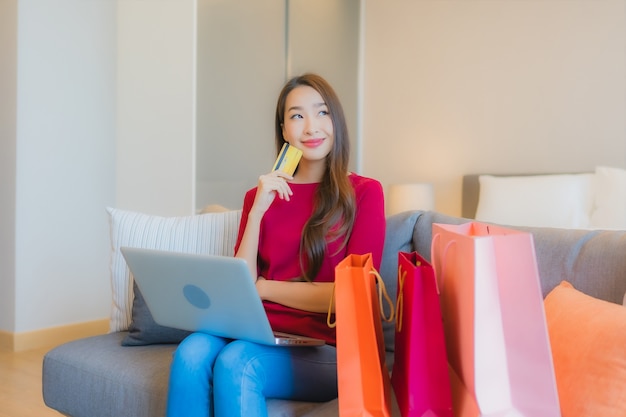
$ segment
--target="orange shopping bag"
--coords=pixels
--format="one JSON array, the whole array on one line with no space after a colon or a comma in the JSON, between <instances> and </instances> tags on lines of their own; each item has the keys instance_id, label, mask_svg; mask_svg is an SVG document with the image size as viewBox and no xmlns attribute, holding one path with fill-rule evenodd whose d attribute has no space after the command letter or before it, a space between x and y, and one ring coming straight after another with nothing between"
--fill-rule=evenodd
<instances>
[{"instance_id":1,"label":"orange shopping bag","mask_svg":"<svg viewBox=\"0 0 626 417\"><path fill-rule=\"evenodd\" d=\"M384 287L384 283L373 267L371 254L365 255L349 255L335 267L335 323L336 327L337 353L338 391L339 413L341 417L390 417L391 402L390 381L385 359L385 348L382 331L381 312L383 295L390 305L393 317L393 307Z\"/></svg>"},{"instance_id":2,"label":"orange shopping bag","mask_svg":"<svg viewBox=\"0 0 626 417\"><path fill-rule=\"evenodd\" d=\"M432 260L441 293L441 305L456 415L465 417L488 416L530 416L553 417L560 416L560 410L532 234L477 222L470 222L462 225L433 224Z\"/></svg>"}]
</instances>

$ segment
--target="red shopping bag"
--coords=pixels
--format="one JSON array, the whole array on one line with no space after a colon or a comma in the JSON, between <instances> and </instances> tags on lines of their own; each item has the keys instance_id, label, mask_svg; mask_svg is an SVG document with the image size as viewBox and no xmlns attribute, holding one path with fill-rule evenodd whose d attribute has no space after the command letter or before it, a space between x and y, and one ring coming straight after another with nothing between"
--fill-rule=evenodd
<instances>
[{"instance_id":1,"label":"red shopping bag","mask_svg":"<svg viewBox=\"0 0 626 417\"><path fill-rule=\"evenodd\" d=\"M476 222L470 222L462 225L433 224L432 261L441 293L441 303L448 357L452 376L459 378L453 382L453 394L455 406L464 402L463 412L456 410L457 415L476 417L486 415L560 417L558 397L532 235L528 233ZM468 401L476 403L468 405Z\"/></svg>"},{"instance_id":2,"label":"red shopping bag","mask_svg":"<svg viewBox=\"0 0 626 417\"><path fill-rule=\"evenodd\" d=\"M359 417L363 416L382 417L390 417L391 396L389 375L385 360L385 349L382 330L381 315L382 299L384 295L393 311L390 298L386 295L383 281L373 267L371 254L365 255L349 255L335 267L335 317L337 349L338 395L339 413L341 417Z\"/></svg>"},{"instance_id":3,"label":"red shopping bag","mask_svg":"<svg viewBox=\"0 0 626 417\"><path fill-rule=\"evenodd\" d=\"M451 391L442 319L438 292L433 267L416 252L408 253L398 252L398 284L396 308L396 323L394 361L391 382L402 417L453 417L452 408Z\"/></svg>"}]
</instances>

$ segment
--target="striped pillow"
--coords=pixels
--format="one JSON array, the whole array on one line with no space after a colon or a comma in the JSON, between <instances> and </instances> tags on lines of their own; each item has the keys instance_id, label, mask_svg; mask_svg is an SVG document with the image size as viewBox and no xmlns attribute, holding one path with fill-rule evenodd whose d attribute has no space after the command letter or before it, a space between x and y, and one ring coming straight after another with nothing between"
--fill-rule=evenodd
<instances>
[{"instance_id":1,"label":"striped pillow","mask_svg":"<svg viewBox=\"0 0 626 417\"><path fill-rule=\"evenodd\" d=\"M134 297L132 276L120 251L120 246L136 247L198 254L233 255L242 211L237 210L180 217L162 217L111 208L107 208L110 218L111 256L111 281L113 298L110 321L110 332L127 331L131 322L132 306Z\"/></svg>"}]
</instances>

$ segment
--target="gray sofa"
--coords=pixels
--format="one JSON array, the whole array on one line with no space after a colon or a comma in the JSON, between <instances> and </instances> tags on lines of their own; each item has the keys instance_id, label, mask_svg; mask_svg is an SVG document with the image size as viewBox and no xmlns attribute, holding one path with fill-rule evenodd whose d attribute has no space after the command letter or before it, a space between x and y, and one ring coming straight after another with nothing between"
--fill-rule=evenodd
<instances>
[{"instance_id":1,"label":"gray sofa","mask_svg":"<svg viewBox=\"0 0 626 417\"><path fill-rule=\"evenodd\" d=\"M73 341L57 347L46 354L43 363L43 393L45 404L66 415L76 417L155 417L164 415L170 360L176 345L120 346L125 333L119 332ZM570 230L543 228L517 228L533 233L542 287L544 296L563 280L568 280L579 290L594 297L621 304L626 288L626 232ZM429 260L433 223L460 224L469 220L431 212L416 211L403 213L388 218L387 236L381 273L387 284L389 293L396 294L397 252L416 250ZM268 400L269 416L338 416L337 400L326 403L310 403L276 400ZM388 360L393 359L393 327L385 324L384 329Z\"/></svg>"}]
</instances>

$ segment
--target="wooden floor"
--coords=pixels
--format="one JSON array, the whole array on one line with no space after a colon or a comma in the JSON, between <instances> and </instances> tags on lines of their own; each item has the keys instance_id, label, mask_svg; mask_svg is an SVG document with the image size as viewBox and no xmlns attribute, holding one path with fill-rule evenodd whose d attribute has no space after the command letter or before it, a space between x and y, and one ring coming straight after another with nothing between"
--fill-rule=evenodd
<instances>
[{"instance_id":1,"label":"wooden floor","mask_svg":"<svg viewBox=\"0 0 626 417\"><path fill-rule=\"evenodd\" d=\"M43 356L50 348L14 353L0 350L0 417L46 417L50 416L59 417L61 414L45 406L43 402L41 381Z\"/></svg>"}]
</instances>

